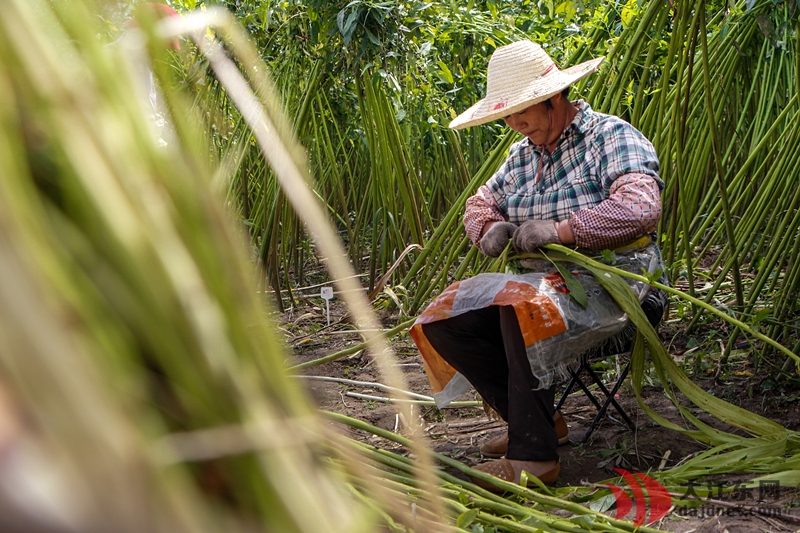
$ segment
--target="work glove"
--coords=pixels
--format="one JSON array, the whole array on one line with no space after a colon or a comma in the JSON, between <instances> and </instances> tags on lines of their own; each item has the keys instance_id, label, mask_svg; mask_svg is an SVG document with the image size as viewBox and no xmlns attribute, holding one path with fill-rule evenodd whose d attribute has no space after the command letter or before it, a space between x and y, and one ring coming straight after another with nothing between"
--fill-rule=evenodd
<instances>
[{"instance_id":1,"label":"work glove","mask_svg":"<svg viewBox=\"0 0 800 533\"><path fill-rule=\"evenodd\" d=\"M546 244L555 243L562 243L557 232L555 222L551 220L528 220L518 227L513 234L514 249L518 252L533 252L538 248Z\"/></svg>"},{"instance_id":2,"label":"work glove","mask_svg":"<svg viewBox=\"0 0 800 533\"><path fill-rule=\"evenodd\" d=\"M490 257L498 257L501 255L515 231L519 228L514 224L506 222L497 222L484 234L480 241L480 248L483 253Z\"/></svg>"}]
</instances>

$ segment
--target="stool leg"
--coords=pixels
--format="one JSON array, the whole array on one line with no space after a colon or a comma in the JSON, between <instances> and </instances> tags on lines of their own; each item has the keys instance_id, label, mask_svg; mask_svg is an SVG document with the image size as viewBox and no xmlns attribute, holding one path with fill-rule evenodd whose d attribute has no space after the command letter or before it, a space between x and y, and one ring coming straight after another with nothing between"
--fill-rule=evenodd
<instances>
[{"instance_id":1,"label":"stool leg","mask_svg":"<svg viewBox=\"0 0 800 533\"><path fill-rule=\"evenodd\" d=\"M621 375L614 386L612 391L609 392L600 379L590 368L587 369L595 382L604 394L606 397L602 410L604 414L607 409L609 404L613 405L617 411L624 420L631 430L635 430L635 425L618 403L614 397L626 377L630 367L629 363L624 369Z\"/></svg>"},{"instance_id":2,"label":"stool leg","mask_svg":"<svg viewBox=\"0 0 800 533\"><path fill-rule=\"evenodd\" d=\"M576 372L572 372L572 377L567 386L555 408L557 412L562 406L566 399L571 392L575 385L577 380L578 380ZM580 372L580 369L577 371Z\"/></svg>"},{"instance_id":3,"label":"stool leg","mask_svg":"<svg viewBox=\"0 0 800 533\"><path fill-rule=\"evenodd\" d=\"M589 364L584 362L576 371L570 370L571 378L555 409L560 409L567 397L572 391L576 385L582 390L590 401L594 404L598 411L584 435L578 444L582 444L586 442L593 432L601 419L606 415L609 405L613 406L623 419L626 424L632 431L636 431L636 426L624 410L615 399L615 396L627 375L630 369L630 362L626 365L612 390L610 392L602 382L600 378L591 368ZM606 399L602 404L596 399L592 393L580 378L579 374L585 368L593 382L597 384Z\"/></svg>"},{"instance_id":4,"label":"stool leg","mask_svg":"<svg viewBox=\"0 0 800 533\"><path fill-rule=\"evenodd\" d=\"M578 375L573 373L573 376L576 381L578 385L583 391L587 397L595 406L599 411L602 407L601 405L597 400L588 388L578 376ZM586 368L587 371L591 372L587 364Z\"/></svg>"},{"instance_id":5,"label":"stool leg","mask_svg":"<svg viewBox=\"0 0 800 533\"><path fill-rule=\"evenodd\" d=\"M587 369L592 379L599 387L606 397L606 399L592 422L583 437L578 444L582 444L586 442L595 429L600 420L605 416L609 405L613 405L618 412L632 431L636 430L635 424L616 401L614 397L626 377L631 364L627 364L611 392L605 387L599 377L588 366ZM598 405L597 401L592 397L593 401Z\"/></svg>"}]
</instances>

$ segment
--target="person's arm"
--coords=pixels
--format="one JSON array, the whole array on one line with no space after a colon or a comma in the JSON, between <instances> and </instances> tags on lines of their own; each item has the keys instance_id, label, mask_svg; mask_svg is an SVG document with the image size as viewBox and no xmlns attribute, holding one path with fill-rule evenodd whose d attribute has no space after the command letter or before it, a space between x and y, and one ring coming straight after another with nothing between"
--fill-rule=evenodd
<instances>
[{"instance_id":1,"label":"person's arm","mask_svg":"<svg viewBox=\"0 0 800 533\"><path fill-rule=\"evenodd\" d=\"M482 185L475 194L466 200L466 207L463 221L467 235L473 243L480 248L479 244L481 238L491 226L498 222L505 222L505 217L497 205L493 196L486 185Z\"/></svg>"},{"instance_id":2,"label":"person's arm","mask_svg":"<svg viewBox=\"0 0 800 533\"><path fill-rule=\"evenodd\" d=\"M624 174L616 179L611 186L608 198L595 207L574 212L569 219L555 224L563 244L576 243L579 247L591 249L609 249L622 245L656 229L661 213L660 189L657 180L648 174Z\"/></svg>"},{"instance_id":3,"label":"person's arm","mask_svg":"<svg viewBox=\"0 0 800 533\"><path fill-rule=\"evenodd\" d=\"M480 239L496 224L508 221L507 207L505 203L507 196L525 187L533 172L532 156L530 147L524 140L511 145L507 158L500 167L486 183L478 189L476 193L467 200L465 213L463 221L467 235L473 243L480 249Z\"/></svg>"}]
</instances>

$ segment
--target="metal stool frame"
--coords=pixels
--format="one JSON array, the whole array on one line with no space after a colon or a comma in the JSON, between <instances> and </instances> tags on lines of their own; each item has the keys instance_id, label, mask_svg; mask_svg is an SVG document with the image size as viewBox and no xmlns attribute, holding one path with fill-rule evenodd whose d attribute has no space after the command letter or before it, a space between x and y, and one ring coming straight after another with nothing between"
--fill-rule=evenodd
<instances>
[{"instance_id":1,"label":"metal stool frame","mask_svg":"<svg viewBox=\"0 0 800 533\"><path fill-rule=\"evenodd\" d=\"M614 397L629 373L631 361L626 364L611 391L609 391L595 371L591 368L592 364L586 357L577 370L570 370L571 378L555 409L559 410L576 385L580 388L596 407L598 411L584 435L577 444L584 444L594 431L602 418L606 416L609 406L613 406L630 429L635 432L636 426ZM585 370L593 381L597 385L605 397L602 405L580 377L580 373Z\"/></svg>"}]
</instances>

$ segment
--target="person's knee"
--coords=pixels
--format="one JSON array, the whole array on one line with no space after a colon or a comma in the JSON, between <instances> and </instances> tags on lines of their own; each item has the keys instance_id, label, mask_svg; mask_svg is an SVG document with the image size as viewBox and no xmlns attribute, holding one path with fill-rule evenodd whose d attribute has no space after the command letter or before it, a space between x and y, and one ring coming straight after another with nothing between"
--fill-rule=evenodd
<instances>
[{"instance_id":1,"label":"person's knee","mask_svg":"<svg viewBox=\"0 0 800 533\"><path fill-rule=\"evenodd\" d=\"M447 321L439 321L422 325L422 329L425 336L434 347L441 342L447 342L448 339L452 338L451 328L447 327Z\"/></svg>"},{"instance_id":2,"label":"person's knee","mask_svg":"<svg viewBox=\"0 0 800 533\"><path fill-rule=\"evenodd\" d=\"M490 338L499 331L499 308L493 306L485 308L473 310L450 318L422 325L423 331L428 339L434 338L446 341L453 339L462 339L474 337Z\"/></svg>"}]
</instances>

